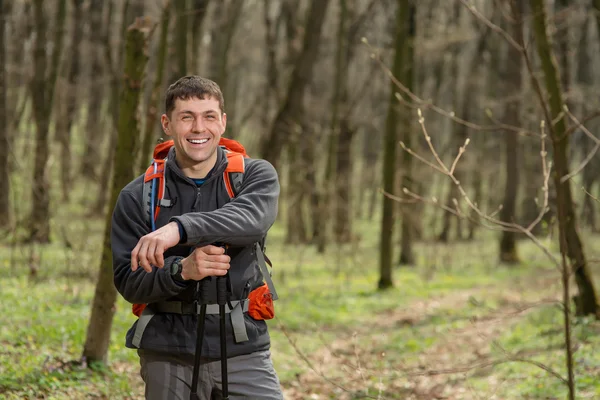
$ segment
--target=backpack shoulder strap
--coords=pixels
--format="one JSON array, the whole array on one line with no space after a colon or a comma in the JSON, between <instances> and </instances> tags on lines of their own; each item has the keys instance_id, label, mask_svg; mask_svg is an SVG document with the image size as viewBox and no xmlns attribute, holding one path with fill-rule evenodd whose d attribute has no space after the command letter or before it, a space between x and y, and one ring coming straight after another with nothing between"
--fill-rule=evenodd
<instances>
[{"instance_id":1,"label":"backpack shoulder strap","mask_svg":"<svg viewBox=\"0 0 600 400\"><path fill-rule=\"evenodd\" d=\"M223 174L223 178L225 183L226 189L231 200L239 193L243 181L243 177L245 170L245 164L244 155L240 153L227 151L226 153L228 161L228 164Z\"/></svg>"},{"instance_id":2,"label":"backpack shoulder strap","mask_svg":"<svg viewBox=\"0 0 600 400\"><path fill-rule=\"evenodd\" d=\"M155 222L158 217L161 206L170 206L170 200L164 199L166 183L165 174L167 166L167 158L162 159L154 159L152 163L147 169L144 176L143 193L143 206L145 214L148 217L152 231L155 231Z\"/></svg>"}]
</instances>

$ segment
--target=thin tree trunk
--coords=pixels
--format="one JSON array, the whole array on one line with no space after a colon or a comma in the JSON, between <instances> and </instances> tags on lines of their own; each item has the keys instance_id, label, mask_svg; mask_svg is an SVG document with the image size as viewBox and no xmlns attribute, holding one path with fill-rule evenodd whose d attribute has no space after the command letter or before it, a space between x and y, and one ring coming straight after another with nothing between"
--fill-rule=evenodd
<instances>
[{"instance_id":1,"label":"thin tree trunk","mask_svg":"<svg viewBox=\"0 0 600 400\"><path fill-rule=\"evenodd\" d=\"M116 157L112 160L114 175L111 186L110 209L106 215L106 219L103 248L98 279L96 286L82 357L90 364L97 363L105 363L108 350L117 294L113 281L112 256L110 241L110 231L112 211L122 188L133 179L134 158L130 155L135 153L136 146L139 135L139 126L137 118L137 108L139 104L144 68L147 62L146 47L150 28L144 20L140 19L128 29L126 40L125 59L120 98L121 110L118 123L118 142L113 146L117 148Z\"/></svg>"},{"instance_id":2,"label":"thin tree trunk","mask_svg":"<svg viewBox=\"0 0 600 400\"><path fill-rule=\"evenodd\" d=\"M60 160L61 165L60 170L62 185L62 198L65 203L69 201L72 184L71 174L72 170L71 135L71 131L76 114L77 100L77 82L80 72L80 46L83 33L83 22L82 13L83 0L72 0L73 8L73 29L69 54L69 60L67 84L62 93L66 104L64 119L62 118L56 124L57 128L60 127L56 133L60 144L61 153Z\"/></svg>"},{"instance_id":3,"label":"thin tree trunk","mask_svg":"<svg viewBox=\"0 0 600 400\"><path fill-rule=\"evenodd\" d=\"M337 185L334 181L334 167L337 162L338 146L338 137L340 134L340 128L338 123L341 100L342 85L346 85L346 77L348 69L348 65L345 59L347 43L346 25L348 17L348 8L346 0L339 0L339 15L337 35L337 45L335 59L335 72L333 86L333 93L331 109L331 115L330 130L328 140L327 162L326 160L323 189L324 188L319 206L319 217L315 224L317 232L315 232L315 240L319 253L323 253L328 239L326 216L330 214L332 202L337 205L339 201L334 194L341 185ZM340 213L336 212L335 225L336 223L336 231L339 230L339 215Z\"/></svg>"},{"instance_id":4,"label":"thin tree trunk","mask_svg":"<svg viewBox=\"0 0 600 400\"><path fill-rule=\"evenodd\" d=\"M477 167L472 170L472 177L473 199L474 203L480 205L483 199L483 173L481 167ZM475 233L478 227L480 222L480 218L478 214L472 209L470 213L469 226L469 230L467 239L471 241L475 239ZM479 151L475 157L477 158L477 165L480 166L484 165L484 158Z\"/></svg>"},{"instance_id":5,"label":"thin tree trunk","mask_svg":"<svg viewBox=\"0 0 600 400\"><path fill-rule=\"evenodd\" d=\"M88 90L87 117L85 129L85 146L81 169L82 175L88 179L94 180L97 178L96 171L97 160L102 156L100 150L103 135L101 135L100 116L104 94L104 70L102 64L102 35L98 33L103 30L102 23L102 13L104 2L103 0L91 0L89 14L90 23L89 28L89 38L91 58L91 64Z\"/></svg>"},{"instance_id":6,"label":"thin tree trunk","mask_svg":"<svg viewBox=\"0 0 600 400\"><path fill-rule=\"evenodd\" d=\"M160 92L162 85L164 75L167 52L167 47L168 29L170 18L170 4L166 4L163 10L160 35L158 47L156 55L157 59L157 66L156 66L154 83L148 103L148 107L146 117L145 131L143 136L142 149L140 156L138 171L141 173L146 170L150 162L152 155L152 145L158 138L155 134L157 130L158 118L159 112L158 112Z\"/></svg>"},{"instance_id":7,"label":"thin tree trunk","mask_svg":"<svg viewBox=\"0 0 600 400\"><path fill-rule=\"evenodd\" d=\"M210 69L209 77L213 80L218 83L228 101L227 110L231 116L236 116L236 93L235 86L230 83L228 68L229 55L233 38L239 23L244 4L243 0L231 0L227 2L220 1L215 11L216 15L211 35L211 46ZM227 126L227 136L233 138L238 134L237 130L240 129L236 125L234 118L229 118Z\"/></svg>"},{"instance_id":8,"label":"thin tree trunk","mask_svg":"<svg viewBox=\"0 0 600 400\"><path fill-rule=\"evenodd\" d=\"M594 284L577 227L577 221L574 209L570 180L562 182L562 178L569 174L569 165L568 154L569 136L565 134L567 128L566 117L562 112L563 103L559 77L546 26L546 12L543 0L530 0L533 18L533 25L539 57L544 75L546 88L548 92L549 116L550 121L546 121L551 134L554 158L554 167L553 178L556 188L559 229L566 242L566 251L579 291L576 301L577 313L581 315L594 315L600 319L600 311Z\"/></svg>"},{"instance_id":9,"label":"thin tree trunk","mask_svg":"<svg viewBox=\"0 0 600 400\"><path fill-rule=\"evenodd\" d=\"M175 0L173 3L175 10L175 16L176 20L175 27L175 39L177 71L176 69L177 79L187 75L187 45L188 23L187 25L188 17L188 0Z\"/></svg>"},{"instance_id":10,"label":"thin tree trunk","mask_svg":"<svg viewBox=\"0 0 600 400\"><path fill-rule=\"evenodd\" d=\"M289 143L290 169L287 195L287 199L301 199L305 179L301 179L297 185L292 181L298 179L300 172L307 167L294 170L293 160L301 149L292 147L292 143L300 143L300 132L304 130L304 101L306 88L312 78L313 68L317 58L323 24L329 0L312 0L307 14L306 25L302 51L294 65L286 99L275 119L270 134L264 137L260 147L262 156L269 161L278 169L281 152L285 150L285 145ZM303 218L302 214L298 209L303 202L299 202L295 209L289 208L286 218ZM305 228L303 220L288 223L288 227L301 226L303 232ZM289 231L287 236L295 234ZM287 207L294 207L291 202ZM314 168L314 163L308 167Z\"/></svg>"},{"instance_id":11,"label":"thin tree trunk","mask_svg":"<svg viewBox=\"0 0 600 400\"><path fill-rule=\"evenodd\" d=\"M304 178L300 175L304 172L303 163L299 155L299 144L295 139L289 143L288 153L289 157L288 178L288 186L292 189L288 191L287 202L287 226L285 243L290 244L303 244L307 242L307 237L306 226L302 204L304 190L300 187ZM296 138L301 135L295 135Z\"/></svg>"},{"instance_id":12,"label":"thin tree trunk","mask_svg":"<svg viewBox=\"0 0 600 400\"><path fill-rule=\"evenodd\" d=\"M339 135L337 147L336 168L335 174L336 178L334 185L335 189L335 217L334 232L337 243L347 243L351 241L352 237L352 181L352 161L351 148L353 139L355 135L355 131L350 125L348 113L344 113L339 122ZM347 102L343 98L344 103Z\"/></svg>"},{"instance_id":13,"label":"thin tree trunk","mask_svg":"<svg viewBox=\"0 0 600 400\"><path fill-rule=\"evenodd\" d=\"M278 112L269 134L264 136L260 146L262 157L271 162L278 169L280 157L286 146L290 136L296 128L296 124L301 124L303 119L303 105L306 87L311 80L320 42L321 32L329 0L311 0L306 20L306 26L302 50L293 69L285 100Z\"/></svg>"},{"instance_id":14,"label":"thin tree trunk","mask_svg":"<svg viewBox=\"0 0 600 400\"><path fill-rule=\"evenodd\" d=\"M516 210L516 199L518 194L519 180L519 168L518 161L519 143L518 132L511 130L505 132L505 163L506 179L503 206L500 216L500 220L509 223L515 222ZM520 119L522 79L521 73L522 65L520 51L513 46L509 46L507 57L505 86L507 96L510 100L505 104L504 117L504 123L514 126L520 126ZM516 233L508 230L503 230L500 242L500 262L514 264L519 262L516 241ZM522 30L522 23L521 19L523 2L511 0L514 7L520 7L515 13L512 28L513 36L517 37Z\"/></svg>"},{"instance_id":15,"label":"thin tree trunk","mask_svg":"<svg viewBox=\"0 0 600 400\"><path fill-rule=\"evenodd\" d=\"M390 80L390 88L388 108L383 146L383 189L385 193L393 194L396 181L396 167L398 144L397 133L399 118L399 103L395 96L397 87ZM384 195L383 199L380 236L380 257L379 261L380 273L378 284L378 289L383 290L393 287L392 269L393 249L393 238L395 214L395 201ZM392 72L395 77L402 77L406 56L404 51L406 47L405 43L408 39L407 18L409 14L408 2L404 0L397 0L395 43L394 58Z\"/></svg>"},{"instance_id":16,"label":"thin tree trunk","mask_svg":"<svg viewBox=\"0 0 600 400\"><path fill-rule=\"evenodd\" d=\"M5 36L6 26L6 21L8 17L8 7L4 4L4 0L0 0L0 229L4 229L8 227L10 223L10 172L9 165L11 144L9 126L11 125L8 120L7 105L7 70L6 47L7 41Z\"/></svg>"},{"instance_id":17,"label":"thin tree trunk","mask_svg":"<svg viewBox=\"0 0 600 400\"><path fill-rule=\"evenodd\" d=\"M109 94L110 98L109 109L109 119L112 123L110 125L109 144L117 142L120 101L120 73L122 66L122 62L124 51L124 39L127 27L132 21L128 17L130 0L126 0L123 4L122 13L123 17L119 35L115 46L118 50L114 62L110 56L107 61L111 71L110 77ZM115 157L116 149L115 145L109 145L106 159L103 165L107 166L100 175L99 186L99 193L93 209L93 214L102 214L108 201L109 192L105 188L109 187L112 176L112 164L111 160ZM110 42L109 37L109 29L105 33L104 42L105 54L110 55L113 47ZM111 20L110 12L107 19ZM137 151L131 154L137 154Z\"/></svg>"},{"instance_id":18,"label":"thin tree trunk","mask_svg":"<svg viewBox=\"0 0 600 400\"><path fill-rule=\"evenodd\" d=\"M43 0L34 0L34 17L36 29L36 36L33 49L34 74L30 87L32 92L33 110L36 128L36 136L35 157L32 184L32 192L33 204L30 219L30 240L45 243L50 242L50 199L49 195L50 187L47 172L47 163L49 155L49 127L55 86L57 78L63 39L66 14L66 0L59 0L55 23L54 46L50 63L46 54L47 34L47 22L44 7Z\"/></svg>"},{"instance_id":19,"label":"thin tree trunk","mask_svg":"<svg viewBox=\"0 0 600 400\"><path fill-rule=\"evenodd\" d=\"M587 89L594 87L591 58L589 54L590 48L588 37L588 31L590 18L586 18L585 22L581 28L581 37L578 48L577 77L577 83L583 88L583 93L584 97L593 96L593 90ZM600 177L600 161L599 157L594 157L582 172L582 179L584 188L589 192L593 193L594 186ZM586 195L584 198L580 216L582 224L587 224L591 228L592 232L598 232L598 228L596 222L596 203L592 197ZM580 141L581 153L585 156L592 150L592 142L585 134ZM589 103L586 102L581 105L580 115L586 115L590 111ZM600 11L598 9L595 20L597 21L600 16ZM592 133L597 130L591 129Z\"/></svg>"},{"instance_id":20,"label":"thin tree trunk","mask_svg":"<svg viewBox=\"0 0 600 400\"><path fill-rule=\"evenodd\" d=\"M194 0L193 5L193 11L191 29L191 44L192 48L191 50L190 69L192 74L199 74L200 70L198 63L200 54L202 54L201 50L202 46L203 30L204 23L210 0Z\"/></svg>"},{"instance_id":21,"label":"thin tree trunk","mask_svg":"<svg viewBox=\"0 0 600 400\"><path fill-rule=\"evenodd\" d=\"M399 265L414 265L415 259L412 243L413 234L415 229L416 208L414 204L401 204L402 212ZM404 64L403 82L411 92L414 92L414 75L415 55L414 46L416 35L416 5L414 0L409 2L409 7L407 19L407 38L405 41L405 50L406 58ZM415 192L413 173L413 157L405 153L402 158L402 170L401 187L405 187L412 192ZM413 128L411 112L407 107L403 111L403 116L405 129L402 136L403 141L407 148L412 148L413 140Z\"/></svg>"}]
</instances>

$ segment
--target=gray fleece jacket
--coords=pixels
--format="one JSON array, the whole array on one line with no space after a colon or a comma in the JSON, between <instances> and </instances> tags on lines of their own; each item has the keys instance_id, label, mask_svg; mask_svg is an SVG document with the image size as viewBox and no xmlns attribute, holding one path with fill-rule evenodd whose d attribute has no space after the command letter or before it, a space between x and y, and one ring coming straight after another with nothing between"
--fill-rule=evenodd
<instances>
[{"instance_id":1,"label":"gray fleece jacket","mask_svg":"<svg viewBox=\"0 0 600 400\"><path fill-rule=\"evenodd\" d=\"M232 300L246 298L249 292L262 284L262 279L253 245L263 239L276 218L280 188L276 171L266 160L247 159L242 185L236 197L230 201L222 176L227 164L227 159L222 149L218 148L218 158L215 166L203 185L199 187L180 170L175 161L175 148L168 153L165 198L172 200L169 208L161 207L156 223L157 229L174 220L179 221L185 231L186 242L165 251L165 269L156 268L149 274L140 268L134 273L131 269L131 252L140 238L151 231L149 220L142 205L143 189L143 174L122 189L112 216L111 241L113 257L114 283L119 293L130 303L150 303L164 301L194 302L197 282L193 281L183 283L173 279L169 272L169 267L176 258L189 256L193 248L215 243L224 243L230 246L228 253L231 257L230 277L233 295ZM140 348L175 353L195 354L197 316L192 314L166 314L155 314L144 331ZM227 318L228 358L270 348L270 339L265 321L255 320L245 312L244 317L249 341L238 343L234 342L230 318ZM218 315L206 315L202 353L203 357L220 358ZM126 346L133 349L132 341L137 319L126 336ZM216 299L216 285L210 284L212 290L211 299Z\"/></svg>"}]
</instances>

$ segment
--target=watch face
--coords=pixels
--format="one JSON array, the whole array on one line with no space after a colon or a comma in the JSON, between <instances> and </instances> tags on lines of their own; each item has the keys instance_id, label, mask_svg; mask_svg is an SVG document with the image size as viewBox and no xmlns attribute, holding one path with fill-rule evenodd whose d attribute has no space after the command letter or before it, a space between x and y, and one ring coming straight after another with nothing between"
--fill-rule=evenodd
<instances>
[{"instance_id":1,"label":"watch face","mask_svg":"<svg viewBox=\"0 0 600 400\"><path fill-rule=\"evenodd\" d=\"M175 275L179 272L180 260L175 260L171 265L171 275Z\"/></svg>"}]
</instances>

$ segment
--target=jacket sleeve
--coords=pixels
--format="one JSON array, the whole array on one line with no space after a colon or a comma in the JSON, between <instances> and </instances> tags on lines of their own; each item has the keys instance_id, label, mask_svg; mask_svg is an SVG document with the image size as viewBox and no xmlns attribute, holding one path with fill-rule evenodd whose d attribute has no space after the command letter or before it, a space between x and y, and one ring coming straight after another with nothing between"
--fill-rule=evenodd
<instances>
[{"instance_id":1,"label":"jacket sleeve","mask_svg":"<svg viewBox=\"0 0 600 400\"><path fill-rule=\"evenodd\" d=\"M149 233L146 221L143 217L144 211L135 193L131 191L123 190L120 194L112 216L111 233L111 243L113 258L114 283L119 293L130 303L149 303L164 300L178 294L187 287L176 282L170 274L169 267L176 257L166 257L165 262L165 268L161 269L154 267L152 272L148 273L139 267L135 272L131 270L131 252L141 237Z\"/></svg>"},{"instance_id":2,"label":"jacket sleeve","mask_svg":"<svg viewBox=\"0 0 600 400\"><path fill-rule=\"evenodd\" d=\"M254 159L247 164L241 188L236 197L222 207L213 211L188 213L170 219L180 222L184 229L187 237L185 244L200 246L218 242L224 243L234 246L246 246L261 240L275 221L277 214L280 189L277 173L273 166L265 160Z\"/></svg>"}]
</instances>

